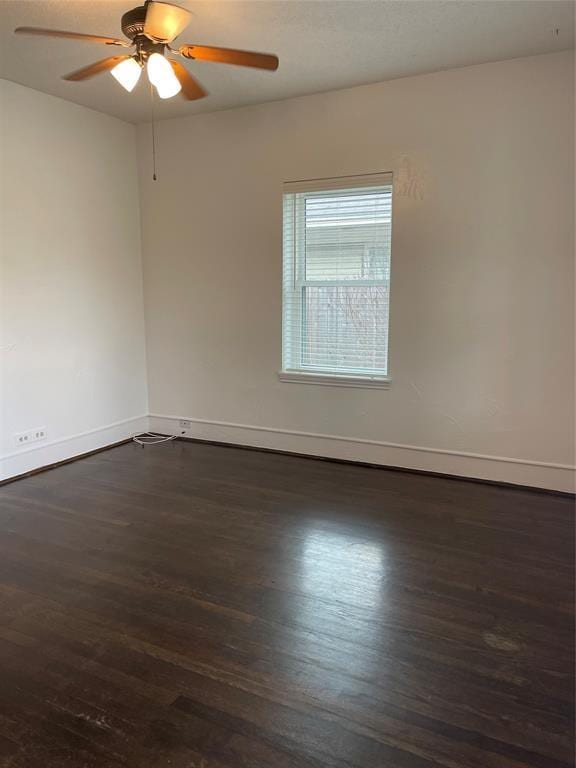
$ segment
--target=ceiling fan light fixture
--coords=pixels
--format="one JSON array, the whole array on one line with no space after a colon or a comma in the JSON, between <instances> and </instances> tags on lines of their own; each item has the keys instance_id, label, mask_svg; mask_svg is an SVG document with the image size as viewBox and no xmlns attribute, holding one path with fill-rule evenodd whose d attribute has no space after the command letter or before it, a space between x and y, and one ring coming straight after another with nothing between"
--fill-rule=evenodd
<instances>
[{"instance_id":1,"label":"ceiling fan light fixture","mask_svg":"<svg viewBox=\"0 0 576 768\"><path fill-rule=\"evenodd\" d=\"M109 56L62 76L64 80L74 82L85 81L109 71L126 91L131 92L139 81L142 69L146 66L150 83L155 87L160 98L167 99L179 93L189 102L206 97L207 92L188 69L173 56L177 54L187 59L273 71L278 68L278 57L272 54L187 43L174 48L170 45L186 27L191 17L191 12L165 0L141 0L142 4L125 12L121 18L121 26L125 39L54 29L35 27L18 27L13 31L17 34L76 40L135 50L130 52L124 50L124 55Z\"/></svg>"},{"instance_id":2,"label":"ceiling fan light fixture","mask_svg":"<svg viewBox=\"0 0 576 768\"><path fill-rule=\"evenodd\" d=\"M158 53L152 53L149 57L147 63L147 72L149 80L155 87L160 98L165 99L170 98L180 92L182 87L169 62L164 56Z\"/></svg>"},{"instance_id":3,"label":"ceiling fan light fixture","mask_svg":"<svg viewBox=\"0 0 576 768\"><path fill-rule=\"evenodd\" d=\"M130 92L134 89L141 75L141 65L133 58L131 57L121 62L111 70L111 74L124 89Z\"/></svg>"}]
</instances>

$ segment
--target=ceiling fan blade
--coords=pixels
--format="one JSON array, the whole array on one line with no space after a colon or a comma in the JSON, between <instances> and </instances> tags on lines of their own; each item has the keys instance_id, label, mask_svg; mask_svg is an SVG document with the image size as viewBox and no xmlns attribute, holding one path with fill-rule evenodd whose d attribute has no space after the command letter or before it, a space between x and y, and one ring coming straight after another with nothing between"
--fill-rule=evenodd
<instances>
[{"instance_id":1,"label":"ceiling fan blade","mask_svg":"<svg viewBox=\"0 0 576 768\"><path fill-rule=\"evenodd\" d=\"M127 55L119 56L109 57L98 61L88 66L63 76L63 79L70 81L80 81L88 79L103 72L112 70L116 65L131 57Z\"/></svg>"},{"instance_id":2,"label":"ceiling fan blade","mask_svg":"<svg viewBox=\"0 0 576 768\"><path fill-rule=\"evenodd\" d=\"M130 47L131 43L115 38L79 33L66 31L32 27L19 27L14 30L15 35L16 34L56 37L74 39L110 45L116 45L126 47Z\"/></svg>"},{"instance_id":3,"label":"ceiling fan blade","mask_svg":"<svg viewBox=\"0 0 576 768\"><path fill-rule=\"evenodd\" d=\"M185 9L168 3L152 0L147 5L146 17L143 31L146 36L158 42L169 43L181 33L188 24L190 19L191 13Z\"/></svg>"},{"instance_id":4,"label":"ceiling fan blade","mask_svg":"<svg viewBox=\"0 0 576 768\"><path fill-rule=\"evenodd\" d=\"M277 70L279 63L278 58L274 55L248 51L216 47L193 45L188 44L180 47L179 51L184 57L203 61L216 62L269 70Z\"/></svg>"},{"instance_id":5,"label":"ceiling fan blade","mask_svg":"<svg viewBox=\"0 0 576 768\"><path fill-rule=\"evenodd\" d=\"M207 96L207 93L200 84L179 61L169 60L174 72L182 87L181 95L188 100L195 100Z\"/></svg>"}]
</instances>

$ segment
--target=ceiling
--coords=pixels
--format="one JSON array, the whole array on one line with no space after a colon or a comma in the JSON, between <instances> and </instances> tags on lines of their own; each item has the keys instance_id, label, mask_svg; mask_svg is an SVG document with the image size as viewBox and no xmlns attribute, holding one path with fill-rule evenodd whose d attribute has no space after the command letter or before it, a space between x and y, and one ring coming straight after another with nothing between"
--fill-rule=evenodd
<instances>
[{"instance_id":1,"label":"ceiling","mask_svg":"<svg viewBox=\"0 0 576 768\"><path fill-rule=\"evenodd\" d=\"M155 111L159 119L242 106L472 64L562 50L574 47L574 2L568 0L290 0L178 0L194 14L179 41L272 52L280 56L280 69L274 73L210 63L185 62L211 95L197 102L186 102L178 97L159 103ZM36 26L121 37L120 16L138 2L125 0L0 0L0 77L136 123L150 120L150 93L143 78L131 95L124 91L107 73L83 83L65 82L60 76L111 54L107 46L59 39L15 36L11 31L17 26Z\"/></svg>"}]
</instances>

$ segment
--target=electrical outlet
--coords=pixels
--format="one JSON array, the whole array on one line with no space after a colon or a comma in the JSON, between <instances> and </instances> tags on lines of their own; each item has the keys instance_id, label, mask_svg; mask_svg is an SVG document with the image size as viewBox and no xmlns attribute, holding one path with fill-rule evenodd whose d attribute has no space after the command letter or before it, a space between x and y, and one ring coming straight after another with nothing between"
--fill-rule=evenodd
<instances>
[{"instance_id":1,"label":"electrical outlet","mask_svg":"<svg viewBox=\"0 0 576 768\"><path fill-rule=\"evenodd\" d=\"M23 432L14 434L14 442L17 447L23 447L31 443L32 443L47 439L47 432L45 427L37 428Z\"/></svg>"},{"instance_id":2,"label":"electrical outlet","mask_svg":"<svg viewBox=\"0 0 576 768\"><path fill-rule=\"evenodd\" d=\"M179 423L180 428L184 429L188 429L191 428L191 421L187 420L180 420Z\"/></svg>"}]
</instances>

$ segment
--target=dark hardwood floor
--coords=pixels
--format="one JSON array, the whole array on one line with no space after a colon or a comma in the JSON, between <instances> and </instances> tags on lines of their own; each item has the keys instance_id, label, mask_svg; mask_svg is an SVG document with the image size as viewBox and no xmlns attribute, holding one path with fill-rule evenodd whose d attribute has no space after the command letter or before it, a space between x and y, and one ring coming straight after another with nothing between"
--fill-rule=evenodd
<instances>
[{"instance_id":1,"label":"dark hardwood floor","mask_svg":"<svg viewBox=\"0 0 576 768\"><path fill-rule=\"evenodd\" d=\"M217 446L180 442L145 448L126 445L0 488L0 765L6 768L409 768L567 768L572 765L574 504L571 498Z\"/></svg>"}]
</instances>

